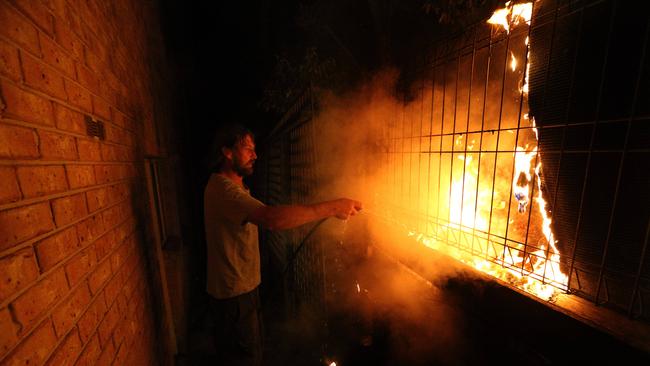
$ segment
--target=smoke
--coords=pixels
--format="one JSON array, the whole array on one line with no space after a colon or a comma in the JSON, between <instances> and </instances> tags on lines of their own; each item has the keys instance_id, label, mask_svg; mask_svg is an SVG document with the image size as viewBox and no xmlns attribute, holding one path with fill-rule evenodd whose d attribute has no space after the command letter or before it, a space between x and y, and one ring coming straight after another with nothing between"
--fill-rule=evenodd
<instances>
[{"instance_id":1,"label":"smoke","mask_svg":"<svg viewBox=\"0 0 650 366\"><path fill-rule=\"evenodd\" d=\"M393 340L393 349L429 350L436 344L448 353L462 343L456 330L462 328L462 319L448 305L454 302L435 286L443 288L449 279L469 275L458 261L461 257L472 263L477 258L509 254L511 258L521 257L520 253L486 238L484 234L496 235L540 249L544 243L539 224L540 216L530 199L534 195L525 188L528 202L513 198L513 181L523 180L514 173L517 146L524 146L527 152L537 143L526 114L527 105L521 92L523 69L505 68L510 57L497 45L489 56L484 48L474 54L452 59L433 68L431 73L411 83L410 90L397 93L396 82L400 73L392 70L381 72L359 87L340 96L323 90L319 97L318 114L312 123L316 164L313 168L320 188L313 199L320 200L344 196L364 202L362 217L350 220L344 246L366 248L357 254L341 253L339 257L360 258L356 263L348 263L346 272L357 271L356 278L366 278L369 297L374 299L370 310L358 305L358 299L346 307L347 299L340 295L336 302L340 307L386 324L391 335L403 335ZM436 306L424 300L421 289L416 290L411 285L418 276L426 279L432 288L425 293L434 294ZM388 258L401 269L362 265L367 262L376 263L378 257ZM343 286L356 287L350 278L342 278ZM426 339L427 347L419 348L417 340ZM436 337L426 332L433 331L446 337Z\"/></svg>"},{"instance_id":2,"label":"smoke","mask_svg":"<svg viewBox=\"0 0 650 366\"><path fill-rule=\"evenodd\" d=\"M364 202L363 216L343 225L344 241L329 250L339 261L330 279L339 289L333 301L334 311L359 316L359 328L350 331L360 337L359 343L366 347L378 343L372 338L380 335L382 350L391 349L384 358L396 357L413 365L435 353L434 363L450 363L442 355L461 355L463 321L445 287L450 279L468 275L458 261L462 261L521 287L528 279L515 283L525 273L547 276L546 255L553 244L542 228L544 203L539 193L542 189L536 131L529 119L526 80L528 40L525 31L510 35L509 42L491 41L490 47L477 47L471 53L451 52L409 85L411 90L396 92L399 72L390 70L379 73L359 87L341 95L326 91L320 92L318 114L312 122L316 163L312 168L320 188L312 199L321 200L344 196ZM544 297L547 289L524 285L524 289ZM330 225L330 237L335 238L340 229Z\"/></svg>"},{"instance_id":3,"label":"smoke","mask_svg":"<svg viewBox=\"0 0 650 366\"><path fill-rule=\"evenodd\" d=\"M408 364L452 364L462 358L463 340L463 321L452 297L441 290L450 278L466 275L457 261L426 248L409 236L404 224L412 221L411 212L394 209L409 203L426 206L426 202L395 202L405 196L388 195L396 175L392 165L386 163L395 149L390 134L404 125L396 116L406 119L431 118L423 115L421 99L426 98L422 90L414 90L412 100L405 102L396 98L395 87L398 73L392 69L376 75L365 84L342 95L323 90L319 97L319 112L313 122L316 163L311 169L316 172L319 189L313 197L313 201L344 197L360 200L365 205L362 213L346 222L330 221L321 228L322 242L332 244L325 250L332 266L326 269L327 282L334 285L336 293L328 295L329 314L340 321L331 326L333 354L337 352L335 344L350 343L359 347L345 352L348 361L366 362L362 355L364 349L381 359L375 364L392 364L391 360ZM406 177L411 188L421 183L424 190L429 184L414 177ZM412 131L413 136L427 135L431 131Z\"/></svg>"}]
</instances>

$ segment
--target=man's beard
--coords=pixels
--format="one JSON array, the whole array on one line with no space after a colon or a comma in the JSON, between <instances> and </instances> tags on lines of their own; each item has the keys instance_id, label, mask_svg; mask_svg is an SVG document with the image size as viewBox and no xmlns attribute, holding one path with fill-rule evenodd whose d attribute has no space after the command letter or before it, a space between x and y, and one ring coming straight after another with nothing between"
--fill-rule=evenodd
<instances>
[{"instance_id":1,"label":"man's beard","mask_svg":"<svg viewBox=\"0 0 650 366\"><path fill-rule=\"evenodd\" d=\"M233 169L239 176L244 177L249 176L253 174L253 167L254 161L249 161L250 165L251 166L246 166L238 159L234 159L233 164Z\"/></svg>"}]
</instances>

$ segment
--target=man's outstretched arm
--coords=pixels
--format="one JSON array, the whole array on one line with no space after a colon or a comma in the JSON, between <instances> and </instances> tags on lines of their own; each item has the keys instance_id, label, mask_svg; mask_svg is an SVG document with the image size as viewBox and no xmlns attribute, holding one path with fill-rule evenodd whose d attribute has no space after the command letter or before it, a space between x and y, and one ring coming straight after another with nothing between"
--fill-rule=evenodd
<instances>
[{"instance_id":1,"label":"man's outstretched arm","mask_svg":"<svg viewBox=\"0 0 650 366\"><path fill-rule=\"evenodd\" d=\"M340 219L345 220L359 212L362 208L361 202L345 198L308 205L265 206L258 208L249 215L246 220L255 224L271 230L282 230L297 227L307 223L325 218L334 216Z\"/></svg>"}]
</instances>

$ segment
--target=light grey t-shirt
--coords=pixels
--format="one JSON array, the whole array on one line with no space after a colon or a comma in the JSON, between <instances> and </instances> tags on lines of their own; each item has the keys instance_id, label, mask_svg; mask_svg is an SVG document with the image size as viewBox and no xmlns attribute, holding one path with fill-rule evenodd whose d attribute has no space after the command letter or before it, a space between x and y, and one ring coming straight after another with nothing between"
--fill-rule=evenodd
<instances>
[{"instance_id":1,"label":"light grey t-shirt","mask_svg":"<svg viewBox=\"0 0 650 366\"><path fill-rule=\"evenodd\" d=\"M204 192L204 214L207 250L207 292L216 298L220 299L234 297L250 291L257 287L261 281L260 258L257 226L249 222L245 222L246 217L256 209L265 205L252 197L248 191L227 178L218 174L212 174Z\"/></svg>"}]
</instances>

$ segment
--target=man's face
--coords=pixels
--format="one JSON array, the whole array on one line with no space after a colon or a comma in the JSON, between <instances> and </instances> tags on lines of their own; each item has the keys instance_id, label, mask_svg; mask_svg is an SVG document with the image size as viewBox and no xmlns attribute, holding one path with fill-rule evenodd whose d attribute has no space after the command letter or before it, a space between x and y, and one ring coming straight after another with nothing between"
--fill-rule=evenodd
<instances>
[{"instance_id":1,"label":"man's face","mask_svg":"<svg viewBox=\"0 0 650 366\"><path fill-rule=\"evenodd\" d=\"M255 144L250 135L246 135L232 150L232 165L235 172L242 177L252 175L254 163L257 157L255 150Z\"/></svg>"}]
</instances>

